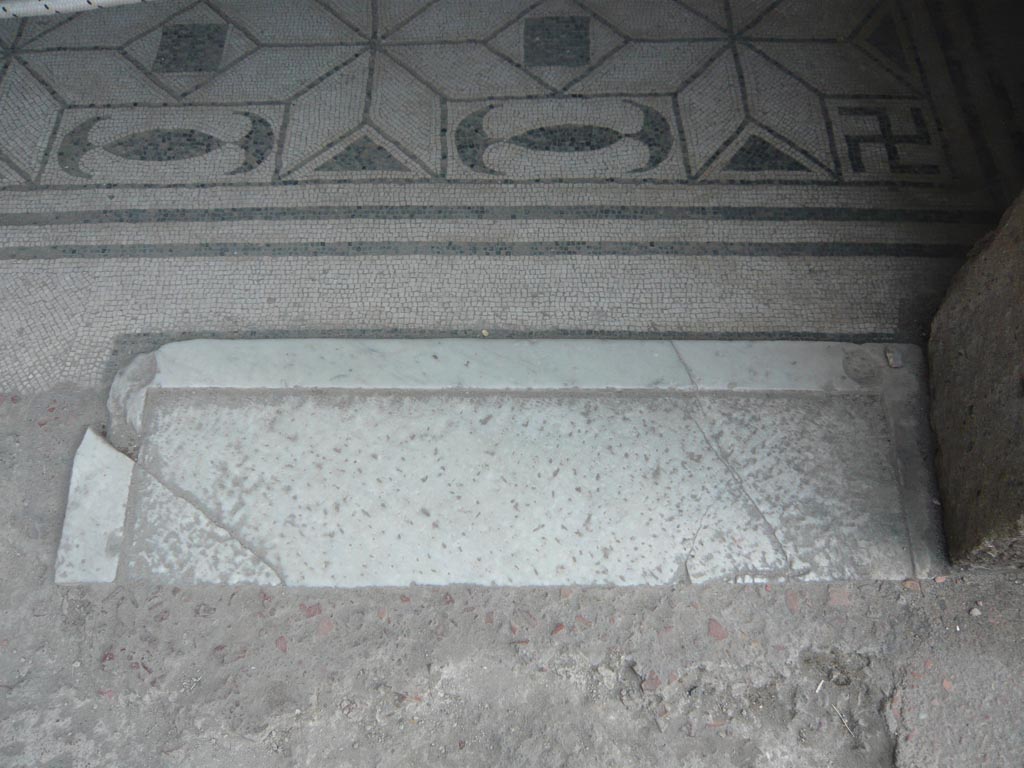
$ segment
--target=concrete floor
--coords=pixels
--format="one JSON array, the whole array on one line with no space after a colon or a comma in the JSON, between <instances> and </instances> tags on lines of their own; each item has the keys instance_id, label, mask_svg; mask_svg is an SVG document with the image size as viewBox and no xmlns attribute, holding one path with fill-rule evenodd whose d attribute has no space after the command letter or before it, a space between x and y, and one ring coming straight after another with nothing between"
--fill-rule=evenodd
<instances>
[{"instance_id":1,"label":"concrete floor","mask_svg":"<svg viewBox=\"0 0 1024 768\"><path fill-rule=\"evenodd\" d=\"M1024 748L1024 579L1018 574L957 573L939 580L599 588L363 588L347 590L160 585L56 586L54 568L75 449L87 427L106 429L106 393L118 367L168 341L193 337L382 336L693 338L778 338L921 343L931 313L970 244L990 226L1024 179L1021 94L1014 0L848 0L832 3L701 0L650 0L643 15L610 1L290 0L287 19L270 0L169 0L71 18L0 23L0 579L0 766L474 765L545 766L1019 766Z\"/></svg>"}]
</instances>

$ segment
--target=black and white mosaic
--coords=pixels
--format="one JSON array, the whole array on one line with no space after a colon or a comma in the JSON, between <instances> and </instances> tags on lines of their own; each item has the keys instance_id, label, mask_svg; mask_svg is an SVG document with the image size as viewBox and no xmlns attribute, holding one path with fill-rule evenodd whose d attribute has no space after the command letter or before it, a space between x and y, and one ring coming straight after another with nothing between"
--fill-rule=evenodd
<instances>
[{"instance_id":1,"label":"black and white mosaic","mask_svg":"<svg viewBox=\"0 0 1024 768\"><path fill-rule=\"evenodd\" d=\"M523 31L523 56L526 66L531 68L540 67L579 67L589 65L591 56L589 34L590 17L585 15L574 16L547 16L525 19Z\"/></svg>"},{"instance_id":2,"label":"black and white mosaic","mask_svg":"<svg viewBox=\"0 0 1024 768\"><path fill-rule=\"evenodd\" d=\"M226 181L243 176L270 180L270 165L265 163L270 155L275 139L274 123L281 121L279 110L263 108L261 113L219 108L183 109L173 107L108 110L68 110L74 122L70 130L62 136L56 148L57 168L48 168L43 177L59 183L69 177L90 181L145 183L151 177L153 165L160 165L163 178L183 182Z\"/></svg>"},{"instance_id":3,"label":"black and white mosaic","mask_svg":"<svg viewBox=\"0 0 1024 768\"><path fill-rule=\"evenodd\" d=\"M676 140L669 123L661 111L654 106L627 99L573 101L533 100L527 105L485 105L460 120L454 132L455 149L461 164L472 172L515 178L568 177L600 173L627 176L646 173L658 167L669 157Z\"/></svg>"},{"instance_id":4,"label":"black and white mosaic","mask_svg":"<svg viewBox=\"0 0 1024 768\"><path fill-rule=\"evenodd\" d=\"M231 147L244 156L233 168L196 164L195 183L250 181L273 184L411 179L458 181L533 180L685 184L713 183L947 186L978 171L957 104L934 92L945 80L935 36L919 0L847 0L826 4L804 0L641 0L294 0L283 13L271 0L173 0L101 13L4 23L0 93L0 160L5 185L187 184L183 163ZM146 139L97 142L85 128L125 119L133 111L146 114ZM102 173L83 170L82 160L101 151L126 161L123 175L111 161ZM239 115L254 116L249 139L236 136ZM136 172L134 162L148 162L146 173Z\"/></svg>"},{"instance_id":5,"label":"black and white mosaic","mask_svg":"<svg viewBox=\"0 0 1024 768\"><path fill-rule=\"evenodd\" d=\"M153 73L176 73L216 71L220 66L227 35L227 25L214 23L198 24L194 23L184 24L167 24L160 30L160 44L151 68Z\"/></svg>"},{"instance_id":6,"label":"black and white mosaic","mask_svg":"<svg viewBox=\"0 0 1024 768\"><path fill-rule=\"evenodd\" d=\"M0 354L0 390L33 391L70 381L101 383L124 348L190 335L480 335L584 335L804 338L917 342L963 255L1019 186L1024 166L1017 163L1022 97L980 43L959 0L289 0L162 0L77 15L0 22Z\"/></svg>"}]
</instances>

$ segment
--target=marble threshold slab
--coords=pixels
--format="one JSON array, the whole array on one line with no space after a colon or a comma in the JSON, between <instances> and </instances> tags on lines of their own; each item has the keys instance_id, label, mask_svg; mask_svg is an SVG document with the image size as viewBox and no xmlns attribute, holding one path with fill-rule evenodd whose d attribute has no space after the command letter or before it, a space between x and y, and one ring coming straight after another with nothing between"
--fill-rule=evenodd
<instances>
[{"instance_id":1,"label":"marble threshold slab","mask_svg":"<svg viewBox=\"0 0 1024 768\"><path fill-rule=\"evenodd\" d=\"M854 579L923 576L945 570L931 468L923 356L917 347L814 342L426 339L412 340L280 339L179 341L137 358L118 373L110 391L108 441L88 431L76 456L56 573L59 584L135 580L182 584L200 583L346 587L468 583L497 586L670 584L679 582Z\"/></svg>"}]
</instances>

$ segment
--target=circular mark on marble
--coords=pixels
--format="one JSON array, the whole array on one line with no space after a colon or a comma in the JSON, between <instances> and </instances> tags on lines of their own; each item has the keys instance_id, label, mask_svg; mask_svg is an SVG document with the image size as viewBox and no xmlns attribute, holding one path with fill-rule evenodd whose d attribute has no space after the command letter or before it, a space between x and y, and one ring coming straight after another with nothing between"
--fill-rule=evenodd
<instances>
[{"instance_id":1,"label":"circular mark on marble","mask_svg":"<svg viewBox=\"0 0 1024 768\"><path fill-rule=\"evenodd\" d=\"M876 384L880 378L879 369L881 363L864 350L856 350L844 353L843 364L844 373L852 380L860 384L867 385Z\"/></svg>"}]
</instances>

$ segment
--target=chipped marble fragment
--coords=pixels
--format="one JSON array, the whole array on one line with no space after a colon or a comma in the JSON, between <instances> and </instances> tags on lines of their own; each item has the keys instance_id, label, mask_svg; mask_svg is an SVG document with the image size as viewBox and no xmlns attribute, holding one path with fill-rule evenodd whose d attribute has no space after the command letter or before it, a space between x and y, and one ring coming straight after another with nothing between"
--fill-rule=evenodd
<instances>
[{"instance_id":1,"label":"chipped marble fragment","mask_svg":"<svg viewBox=\"0 0 1024 768\"><path fill-rule=\"evenodd\" d=\"M75 456L61 541L58 552L55 574L56 582L62 584L114 581L117 571L131 479L134 467L132 460L112 447L94 429L88 429L85 434Z\"/></svg>"}]
</instances>

